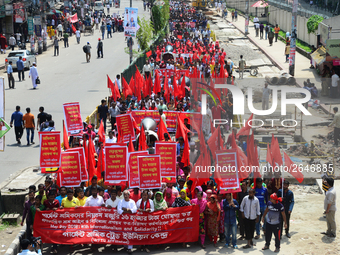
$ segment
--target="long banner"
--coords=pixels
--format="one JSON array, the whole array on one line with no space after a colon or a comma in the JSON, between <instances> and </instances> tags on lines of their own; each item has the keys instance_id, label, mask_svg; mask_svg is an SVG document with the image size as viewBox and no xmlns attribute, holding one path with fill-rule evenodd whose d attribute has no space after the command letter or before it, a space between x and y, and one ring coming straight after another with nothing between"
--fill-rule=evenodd
<instances>
[{"instance_id":1,"label":"long banner","mask_svg":"<svg viewBox=\"0 0 340 255\"><path fill-rule=\"evenodd\" d=\"M144 118L149 117L153 118L157 123L160 121L160 116L158 111L146 110L147 111L140 110L136 110L138 111L134 111L128 112L132 114L131 115L135 120L138 126L140 126L141 122ZM167 128L168 132L176 132L176 122L178 111L164 111L165 117L166 115L166 120ZM199 127L200 125L201 127L200 123L202 123L202 116L200 113L180 112L179 117L184 123L184 119L188 118L188 124L190 124L190 120L191 118L195 118L195 123L197 123ZM117 117L117 121L118 123L118 119Z\"/></svg>"},{"instance_id":2,"label":"long banner","mask_svg":"<svg viewBox=\"0 0 340 255\"><path fill-rule=\"evenodd\" d=\"M41 236L43 243L53 243L69 245L78 244L105 244L128 245L136 245L172 243L180 243L197 242L199 235L199 209L197 205L177 208L170 208L165 211L160 211L152 213L147 213L127 214L119 215L115 209L110 209L99 207L83 207L52 211L37 211L35 215L34 226L34 236Z\"/></svg>"}]
</instances>

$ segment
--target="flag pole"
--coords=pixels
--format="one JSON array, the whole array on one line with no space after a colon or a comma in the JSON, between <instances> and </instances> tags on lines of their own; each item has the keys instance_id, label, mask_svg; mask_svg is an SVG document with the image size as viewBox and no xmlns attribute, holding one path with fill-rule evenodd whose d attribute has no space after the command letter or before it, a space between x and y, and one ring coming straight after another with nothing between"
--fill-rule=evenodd
<instances>
[{"instance_id":1,"label":"flag pole","mask_svg":"<svg viewBox=\"0 0 340 255\"><path fill-rule=\"evenodd\" d=\"M281 196L283 200L283 196L284 190L283 191L284 178L284 173L285 159L283 155L283 163L282 170L283 168L282 175L282 189ZM281 156L281 152L280 150L280 154Z\"/></svg>"}]
</instances>

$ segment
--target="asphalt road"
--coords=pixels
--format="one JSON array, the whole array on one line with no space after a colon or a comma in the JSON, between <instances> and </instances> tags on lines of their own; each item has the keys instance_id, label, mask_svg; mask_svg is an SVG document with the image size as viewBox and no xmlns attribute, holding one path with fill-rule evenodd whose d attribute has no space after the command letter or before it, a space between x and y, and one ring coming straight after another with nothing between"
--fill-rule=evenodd
<instances>
[{"instance_id":1,"label":"asphalt road","mask_svg":"<svg viewBox=\"0 0 340 255\"><path fill-rule=\"evenodd\" d=\"M113 81L115 76L128 66L129 62L129 56L124 51L126 44L123 33L114 33L111 39L104 38L103 45L104 58L97 59L97 53L96 48L99 37L102 37L100 31L96 29L93 36L82 36L79 44L77 44L75 36L69 37L69 48L64 48L62 40L59 45L59 56L53 56L53 48L50 48L45 52L37 57L37 66L41 83L36 90L32 90L32 83L28 76L28 71L25 72L25 81L18 82L18 78L17 73L14 73L15 83L15 89L8 90L7 74L2 71L1 76L5 77L5 103L6 107L5 118L9 124L11 115L15 110L16 105L21 106L21 112L26 113L26 107L30 107L32 112L36 118L40 106L44 106L46 112L52 115L55 122L56 130L62 130L63 109L62 104L70 102L80 102L81 112L83 120L91 113L104 97L109 96L109 91L107 87L107 73ZM5 135L5 151L0 154L0 174L2 181L19 170L29 166L39 165L39 145L37 132L35 132L35 145L27 146L25 130L20 147L16 142L14 128ZM85 54L81 48L88 42L92 45L91 58L90 64L86 62ZM150 14L143 11L143 1L133 1L133 7L139 7L139 16L148 15ZM129 1L122 0L120 9L111 8L110 13L118 12L122 14L125 7L129 7ZM137 44L135 40L135 48Z\"/></svg>"}]
</instances>

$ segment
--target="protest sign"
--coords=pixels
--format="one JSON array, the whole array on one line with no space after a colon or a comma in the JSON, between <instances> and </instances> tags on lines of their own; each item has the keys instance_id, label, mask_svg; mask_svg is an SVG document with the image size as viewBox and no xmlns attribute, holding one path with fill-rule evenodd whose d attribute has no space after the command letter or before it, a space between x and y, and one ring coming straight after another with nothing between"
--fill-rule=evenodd
<instances>
[{"instance_id":1,"label":"protest sign","mask_svg":"<svg viewBox=\"0 0 340 255\"><path fill-rule=\"evenodd\" d=\"M37 211L35 215L34 226L34 237L41 236L43 243L52 243L65 245L86 244L103 244L126 245L154 245L176 243L186 243L198 241L199 233L199 207L196 205L177 208L170 208L165 211L159 211L151 213L139 212L135 214L125 214L119 215L116 209L109 209L101 207L86 207L74 208L52 211Z\"/></svg>"},{"instance_id":2,"label":"protest sign","mask_svg":"<svg viewBox=\"0 0 340 255\"><path fill-rule=\"evenodd\" d=\"M53 131L51 132L39 132L40 142L40 167L43 168L49 167L52 168L54 167L59 168L60 166L61 153L60 132L58 131Z\"/></svg>"},{"instance_id":3,"label":"protest sign","mask_svg":"<svg viewBox=\"0 0 340 255\"><path fill-rule=\"evenodd\" d=\"M164 178L176 178L176 163L177 151L176 153L177 147L177 143L173 142L156 142L155 144L155 148L156 154L160 155L161 159L161 177Z\"/></svg>"},{"instance_id":4,"label":"protest sign","mask_svg":"<svg viewBox=\"0 0 340 255\"><path fill-rule=\"evenodd\" d=\"M59 173L61 186L70 187L79 187L81 183L81 172L80 155L78 151L69 151L65 152L61 152L61 172Z\"/></svg>"},{"instance_id":5,"label":"protest sign","mask_svg":"<svg viewBox=\"0 0 340 255\"><path fill-rule=\"evenodd\" d=\"M124 114L116 116L117 126L119 128L119 132L123 139L123 142L128 142L131 136L133 141L135 141L135 134L132 122L132 119L130 114Z\"/></svg>"},{"instance_id":6,"label":"protest sign","mask_svg":"<svg viewBox=\"0 0 340 255\"><path fill-rule=\"evenodd\" d=\"M127 165L127 147L121 146L114 146L110 147L106 147L104 148L105 152L105 164L106 162L105 180L107 182L115 182L126 181L128 180Z\"/></svg>"},{"instance_id":7,"label":"protest sign","mask_svg":"<svg viewBox=\"0 0 340 255\"><path fill-rule=\"evenodd\" d=\"M128 165L129 169L129 175L128 173L129 179L129 188L138 188L139 186L139 177L138 162L138 158L136 157L141 156L148 155L148 151L138 151L134 152L130 152L129 155Z\"/></svg>"},{"instance_id":8,"label":"protest sign","mask_svg":"<svg viewBox=\"0 0 340 255\"><path fill-rule=\"evenodd\" d=\"M150 155L146 156L138 156L139 181L139 188L142 189L154 189L161 188L161 184L160 163L160 155Z\"/></svg>"},{"instance_id":9,"label":"protest sign","mask_svg":"<svg viewBox=\"0 0 340 255\"><path fill-rule=\"evenodd\" d=\"M70 136L78 134L81 134L83 130L83 124L80 112L80 106L78 102L74 103L69 103L63 104L64 115L65 121L65 126L69 137Z\"/></svg>"},{"instance_id":10,"label":"protest sign","mask_svg":"<svg viewBox=\"0 0 340 255\"><path fill-rule=\"evenodd\" d=\"M77 147L75 148L71 148L67 150L67 152L72 151L80 152L79 153L80 162L81 168L81 181L88 181L89 178L87 170L87 164L85 156L85 152L83 147Z\"/></svg>"}]
</instances>

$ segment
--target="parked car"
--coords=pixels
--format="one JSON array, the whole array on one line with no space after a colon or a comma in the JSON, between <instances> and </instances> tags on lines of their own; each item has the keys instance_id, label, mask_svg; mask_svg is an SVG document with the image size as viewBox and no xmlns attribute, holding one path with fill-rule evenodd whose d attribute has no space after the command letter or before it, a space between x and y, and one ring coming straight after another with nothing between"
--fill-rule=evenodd
<instances>
[{"instance_id":1,"label":"parked car","mask_svg":"<svg viewBox=\"0 0 340 255\"><path fill-rule=\"evenodd\" d=\"M33 62L37 62L36 57L33 53L28 50L16 50L10 52L5 60L6 69L10 60L11 62L12 60L12 68L16 68L16 63L19 59L20 55L21 56L24 63L25 68L29 69L32 66Z\"/></svg>"},{"instance_id":2,"label":"parked car","mask_svg":"<svg viewBox=\"0 0 340 255\"><path fill-rule=\"evenodd\" d=\"M95 1L94 10L95 11L100 11L104 12L104 6L102 2L103 1Z\"/></svg>"}]
</instances>

